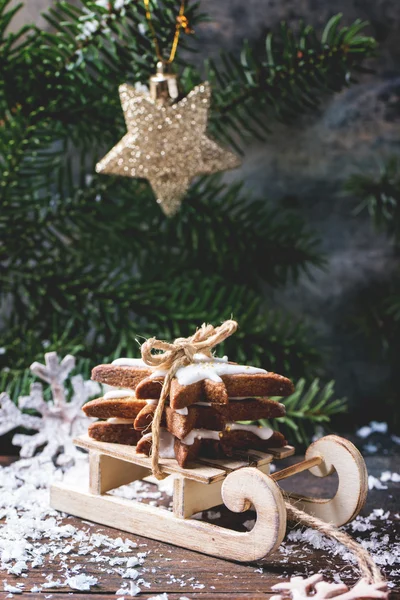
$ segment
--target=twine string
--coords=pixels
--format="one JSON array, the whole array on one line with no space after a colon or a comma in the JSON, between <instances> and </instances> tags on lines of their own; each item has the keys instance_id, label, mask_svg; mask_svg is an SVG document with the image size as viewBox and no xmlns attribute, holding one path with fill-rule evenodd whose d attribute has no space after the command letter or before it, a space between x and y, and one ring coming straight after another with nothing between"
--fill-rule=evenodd
<instances>
[{"instance_id":1,"label":"twine string","mask_svg":"<svg viewBox=\"0 0 400 600\"><path fill-rule=\"evenodd\" d=\"M329 537L334 539L350 550L356 558L358 563L359 569L363 578L369 583L385 583L385 580L370 554L348 534L342 531L330 523L325 522L320 519L305 512L296 507L287 501L285 502L288 520L304 525L308 526Z\"/></svg>"},{"instance_id":2,"label":"twine string","mask_svg":"<svg viewBox=\"0 0 400 600\"><path fill-rule=\"evenodd\" d=\"M159 400L154 415L152 423L152 450L151 454L153 475L160 480L166 476L159 467L160 433L161 420L166 401L170 393L171 382L178 369L194 362L194 355L201 352L212 359L211 350L233 334L237 330L238 324L233 320L227 320L220 326L215 328L211 325L204 324L191 336L187 338L177 338L172 344L152 337L142 344L141 349L142 360L148 365L162 371L166 371ZM160 351L156 355L153 351Z\"/></svg>"}]
</instances>

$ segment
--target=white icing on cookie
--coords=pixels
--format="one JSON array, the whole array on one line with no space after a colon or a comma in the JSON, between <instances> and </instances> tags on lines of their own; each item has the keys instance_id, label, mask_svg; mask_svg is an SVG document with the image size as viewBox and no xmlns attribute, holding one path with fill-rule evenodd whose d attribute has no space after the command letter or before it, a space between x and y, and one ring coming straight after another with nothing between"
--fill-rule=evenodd
<instances>
[{"instance_id":1,"label":"white icing on cookie","mask_svg":"<svg viewBox=\"0 0 400 600\"><path fill-rule=\"evenodd\" d=\"M247 425L236 423L227 423L226 428L229 431L239 430L246 431L250 432L258 436L260 439L265 440L269 439L273 434L273 430L267 427L262 427L255 425Z\"/></svg>"},{"instance_id":2,"label":"white icing on cookie","mask_svg":"<svg viewBox=\"0 0 400 600\"><path fill-rule=\"evenodd\" d=\"M209 379L218 383L222 382L221 376L226 375L267 373L269 371L251 366L234 364L229 363L227 355L222 358L213 357L212 359L204 354L199 353L194 355L194 362L186 367L182 367L177 371L175 376L180 385L190 385L206 379ZM112 364L118 366L141 368L149 368L142 359L134 358L120 358L113 361ZM149 378L155 378L165 376L167 371L159 369L152 372ZM243 398L231 398L239 400Z\"/></svg>"},{"instance_id":3,"label":"white icing on cookie","mask_svg":"<svg viewBox=\"0 0 400 600\"><path fill-rule=\"evenodd\" d=\"M120 418L115 417L107 419L107 423L116 424L132 424L133 426L134 419L130 418L132 419Z\"/></svg>"},{"instance_id":4,"label":"white icing on cookie","mask_svg":"<svg viewBox=\"0 0 400 600\"><path fill-rule=\"evenodd\" d=\"M113 365L140 368L150 368L149 366L145 364L143 360L138 358L118 358L112 362Z\"/></svg>"},{"instance_id":5,"label":"white icing on cookie","mask_svg":"<svg viewBox=\"0 0 400 600\"><path fill-rule=\"evenodd\" d=\"M173 435L165 429L160 429L160 435L159 454L161 458L175 458L174 443L175 439Z\"/></svg>"},{"instance_id":6,"label":"white icing on cookie","mask_svg":"<svg viewBox=\"0 0 400 600\"><path fill-rule=\"evenodd\" d=\"M267 373L266 370L244 365L240 365L228 363L228 359L226 356L222 358L213 358L211 359L203 354L195 354L193 363L187 366L178 369L175 376L180 385L190 385L206 379L216 382L222 382L221 375L254 374ZM165 375L165 371L159 370L152 373L152 377L156 377Z\"/></svg>"},{"instance_id":7,"label":"white icing on cookie","mask_svg":"<svg viewBox=\"0 0 400 600\"><path fill-rule=\"evenodd\" d=\"M175 412L183 416L187 416L188 414L188 408L186 407L179 409L174 409Z\"/></svg>"},{"instance_id":8,"label":"white icing on cookie","mask_svg":"<svg viewBox=\"0 0 400 600\"><path fill-rule=\"evenodd\" d=\"M227 423L226 427L226 431L241 430L250 432L258 436L260 439L265 440L269 439L273 433L272 429L265 427L260 427L256 425L243 425L236 423ZM213 439L219 441L223 432L204 429L193 429L185 438L181 440L183 444L192 445L196 439Z\"/></svg>"},{"instance_id":9,"label":"white icing on cookie","mask_svg":"<svg viewBox=\"0 0 400 600\"><path fill-rule=\"evenodd\" d=\"M186 437L181 440L183 444L188 445L192 445L196 439L209 439L220 440L220 433L222 432L212 430L202 429L193 429Z\"/></svg>"},{"instance_id":10,"label":"white icing on cookie","mask_svg":"<svg viewBox=\"0 0 400 600\"><path fill-rule=\"evenodd\" d=\"M159 458L175 458L174 443L175 439L173 435L165 429L161 428L160 430L159 443ZM148 439L153 437L151 431L150 433L143 435L142 438Z\"/></svg>"},{"instance_id":11,"label":"white icing on cookie","mask_svg":"<svg viewBox=\"0 0 400 600\"><path fill-rule=\"evenodd\" d=\"M104 399L122 398L129 397L135 397L135 393L133 390L125 389L121 389L119 390L112 390L108 392L104 395Z\"/></svg>"},{"instance_id":12,"label":"white icing on cookie","mask_svg":"<svg viewBox=\"0 0 400 600\"><path fill-rule=\"evenodd\" d=\"M158 404L158 400L156 399L149 399L145 400L146 404L149 405L156 405Z\"/></svg>"}]
</instances>

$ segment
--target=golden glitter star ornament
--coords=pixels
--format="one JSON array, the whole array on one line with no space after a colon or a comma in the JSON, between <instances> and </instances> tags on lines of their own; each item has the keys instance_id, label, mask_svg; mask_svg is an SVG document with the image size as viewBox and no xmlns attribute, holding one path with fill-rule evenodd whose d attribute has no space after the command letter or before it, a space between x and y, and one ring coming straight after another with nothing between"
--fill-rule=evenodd
<instances>
[{"instance_id":1,"label":"golden glitter star ornament","mask_svg":"<svg viewBox=\"0 0 400 600\"><path fill-rule=\"evenodd\" d=\"M127 84L120 85L119 92L127 129L127 133L96 166L96 172L146 179L150 182L158 203L167 216L171 216L177 212L193 178L201 174L209 174L219 171L238 167L240 162L237 156L221 147L206 135L211 93L208 82L197 85L185 98L170 105L178 93L176 77L170 74L163 74L163 64L159 62L157 74L150 79L150 94L144 93Z\"/></svg>"}]
</instances>

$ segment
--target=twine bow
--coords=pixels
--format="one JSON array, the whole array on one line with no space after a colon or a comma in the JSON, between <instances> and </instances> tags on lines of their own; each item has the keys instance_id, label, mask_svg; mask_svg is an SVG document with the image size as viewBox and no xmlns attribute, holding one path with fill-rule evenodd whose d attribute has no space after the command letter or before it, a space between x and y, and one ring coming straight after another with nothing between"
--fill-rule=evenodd
<instances>
[{"instance_id":1,"label":"twine bow","mask_svg":"<svg viewBox=\"0 0 400 600\"><path fill-rule=\"evenodd\" d=\"M172 380L178 369L194 362L194 354L201 353L212 358L211 350L233 334L237 330L238 324L233 320L227 320L220 326L215 328L211 325L204 324L191 336L187 338L178 338L172 343L150 338L142 344L141 349L142 360L149 366L166 372L159 401L155 411L152 423L152 473L159 480L163 479L165 475L159 466L160 424L166 400L169 395ZM159 354L154 354L153 350L161 350Z\"/></svg>"}]
</instances>

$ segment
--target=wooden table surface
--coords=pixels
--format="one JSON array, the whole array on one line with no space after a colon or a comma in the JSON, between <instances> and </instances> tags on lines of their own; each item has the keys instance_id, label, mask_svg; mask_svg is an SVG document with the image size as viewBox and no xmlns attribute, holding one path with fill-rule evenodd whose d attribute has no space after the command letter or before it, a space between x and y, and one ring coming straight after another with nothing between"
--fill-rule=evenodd
<instances>
[{"instance_id":1,"label":"wooden table surface","mask_svg":"<svg viewBox=\"0 0 400 600\"><path fill-rule=\"evenodd\" d=\"M169 600L178 600L182 598L197 600L217 599L242 600L266 598L272 594L271 586L293 574L308 574L320 572L338 573L348 585L357 581L357 572L340 558L322 550L316 550L299 542L294 544L289 554L278 552L257 563L240 564L218 559L134 535L124 533L122 537L130 539L138 544L137 551L147 552L147 556L143 565L145 578L152 586L147 589L142 587L142 591L137 597L143 600L167 592ZM48 589L39 593L27 591L35 585L43 582L43 575L53 574L55 580L59 575L60 565L54 560L35 570L30 570L24 582L26 592L13 598L28 597L32 600L42 600L50 597L54 600L81 600L98 597L104 600L117 600L116 592L121 586L121 576L106 573L104 568L84 557L70 555L71 559L84 564L84 572L98 578L99 583L88 592L73 591L69 588ZM398 514L400 507L400 483L390 483L390 490L370 490L367 503L361 514L366 516L376 508L392 511L390 520L382 520L375 531L387 533L391 542L399 539ZM308 471L283 482L281 486L303 494L329 497L334 492L336 483L334 477L322 479L313 477ZM384 471L399 472L399 457L372 456L366 459L369 473L377 477ZM117 539L122 533L107 527L92 525L92 530ZM221 519L211 522L232 525L232 519L249 518L248 514L244 517L222 511ZM64 521L80 528L88 528L88 524L70 516ZM302 458L298 457L279 462L280 469ZM397 584L395 577L389 574L394 568L386 568L387 577ZM391 598L400 598L400 593L393 587ZM8 583L13 583L13 576L7 575ZM6 592L0 592L0 598L6 597ZM0 579L4 580L4 574L0 573ZM357 533L359 537L365 534Z\"/></svg>"}]
</instances>

